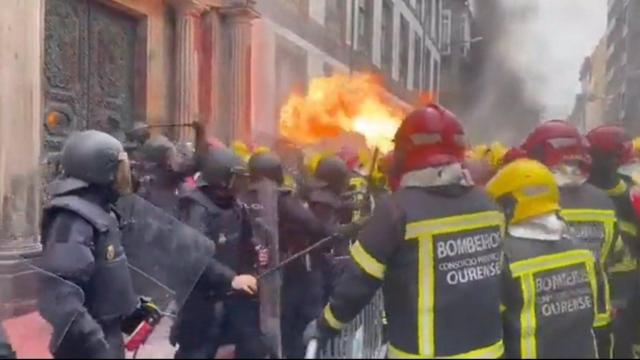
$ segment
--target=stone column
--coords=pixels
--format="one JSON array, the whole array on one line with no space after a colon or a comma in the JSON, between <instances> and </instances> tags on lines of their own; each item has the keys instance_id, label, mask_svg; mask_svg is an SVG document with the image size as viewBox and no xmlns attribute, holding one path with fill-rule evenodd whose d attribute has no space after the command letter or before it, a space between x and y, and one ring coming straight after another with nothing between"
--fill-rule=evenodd
<instances>
[{"instance_id":1,"label":"stone column","mask_svg":"<svg viewBox=\"0 0 640 360\"><path fill-rule=\"evenodd\" d=\"M175 122L182 124L188 124L199 119L198 100L198 66L199 56L197 40L197 35L200 15L208 8L198 2L189 0L174 0L172 4L176 12L175 51L175 72L176 76L175 91L176 102L175 107ZM182 141L193 141L193 130L188 127L178 127L178 138Z\"/></svg>"},{"instance_id":2,"label":"stone column","mask_svg":"<svg viewBox=\"0 0 640 360\"><path fill-rule=\"evenodd\" d=\"M228 120L231 124L233 138L251 141L251 34L251 21L259 15L252 7L253 1L236 1L230 6L222 9L228 27L229 41L229 72L228 76L229 94L229 103Z\"/></svg>"},{"instance_id":3,"label":"stone column","mask_svg":"<svg viewBox=\"0 0 640 360\"><path fill-rule=\"evenodd\" d=\"M0 54L0 276L3 266L17 258L37 255L41 248L38 234L40 221L40 169L39 160L41 143L42 99L41 70L43 35L44 0L29 1L9 0L0 2L0 41L4 49Z\"/></svg>"}]
</instances>

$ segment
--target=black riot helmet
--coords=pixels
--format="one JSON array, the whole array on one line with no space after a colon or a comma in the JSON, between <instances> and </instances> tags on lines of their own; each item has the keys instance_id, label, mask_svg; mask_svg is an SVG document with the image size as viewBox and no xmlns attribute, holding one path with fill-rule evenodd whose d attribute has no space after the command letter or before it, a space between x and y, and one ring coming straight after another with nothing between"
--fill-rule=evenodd
<instances>
[{"instance_id":1,"label":"black riot helmet","mask_svg":"<svg viewBox=\"0 0 640 360\"><path fill-rule=\"evenodd\" d=\"M80 180L90 184L102 186L114 186L121 176L120 171L127 172L128 169L122 169L124 166L129 167L127 155L123 147L122 143L110 135L101 131L91 130L73 133L67 140L62 150L61 159L61 165L66 176Z\"/></svg>"},{"instance_id":2,"label":"black riot helmet","mask_svg":"<svg viewBox=\"0 0 640 360\"><path fill-rule=\"evenodd\" d=\"M319 182L320 185L326 186L337 194L344 192L347 188L350 175L350 172L345 162L337 156L329 156L321 159L318 163L314 174L315 180Z\"/></svg>"},{"instance_id":3,"label":"black riot helmet","mask_svg":"<svg viewBox=\"0 0 640 360\"><path fill-rule=\"evenodd\" d=\"M141 160L143 161L160 165L166 165L172 155L176 153L176 148L172 142L166 137L162 135L158 135L151 138L146 141L145 142L140 149Z\"/></svg>"},{"instance_id":4,"label":"black riot helmet","mask_svg":"<svg viewBox=\"0 0 640 360\"><path fill-rule=\"evenodd\" d=\"M216 149L210 149L203 157L200 163L200 175L198 179L198 186L210 186L216 188L231 188L234 184L235 180L237 176L245 176L247 173L246 165L244 161L230 150L226 148L218 148Z\"/></svg>"},{"instance_id":5,"label":"black riot helmet","mask_svg":"<svg viewBox=\"0 0 640 360\"><path fill-rule=\"evenodd\" d=\"M275 153L264 152L252 155L248 163L249 174L253 182L262 178L266 178L274 181L280 185L284 182L284 174L282 164L280 159Z\"/></svg>"}]
</instances>

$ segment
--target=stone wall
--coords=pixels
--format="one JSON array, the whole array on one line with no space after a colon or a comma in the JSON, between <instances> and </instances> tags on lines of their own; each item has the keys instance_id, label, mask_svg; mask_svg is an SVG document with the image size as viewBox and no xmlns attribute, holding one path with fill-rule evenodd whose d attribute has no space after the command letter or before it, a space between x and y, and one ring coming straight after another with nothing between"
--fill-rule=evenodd
<instances>
[{"instance_id":1,"label":"stone wall","mask_svg":"<svg viewBox=\"0 0 640 360\"><path fill-rule=\"evenodd\" d=\"M27 254L39 251L37 229L39 222L39 203L40 193L39 160L42 112L41 67L43 10L44 0L2 0L0 4L0 43L2 47L0 54L0 250L0 260L10 255Z\"/></svg>"}]
</instances>

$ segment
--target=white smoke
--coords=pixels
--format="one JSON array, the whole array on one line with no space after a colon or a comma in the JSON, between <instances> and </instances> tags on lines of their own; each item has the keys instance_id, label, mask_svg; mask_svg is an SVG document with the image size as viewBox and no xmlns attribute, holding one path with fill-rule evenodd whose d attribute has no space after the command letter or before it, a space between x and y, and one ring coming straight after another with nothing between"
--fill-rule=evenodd
<instances>
[{"instance_id":1,"label":"white smoke","mask_svg":"<svg viewBox=\"0 0 640 360\"><path fill-rule=\"evenodd\" d=\"M605 32L607 11L607 1L601 0L501 0L507 20L505 25L507 33L501 40L500 47L514 70L523 78L526 94L543 106L543 118L565 118L570 112L579 89L578 78L580 67L585 57L589 56ZM475 6L482 6L482 1L476 1Z\"/></svg>"}]
</instances>

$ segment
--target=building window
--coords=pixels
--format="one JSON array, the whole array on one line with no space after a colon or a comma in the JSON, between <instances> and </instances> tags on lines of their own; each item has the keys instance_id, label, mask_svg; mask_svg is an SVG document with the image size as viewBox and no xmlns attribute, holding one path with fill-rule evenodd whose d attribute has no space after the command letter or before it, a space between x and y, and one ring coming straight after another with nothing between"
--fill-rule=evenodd
<instances>
[{"instance_id":1,"label":"building window","mask_svg":"<svg viewBox=\"0 0 640 360\"><path fill-rule=\"evenodd\" d=\"M442 55L447 55L451 53L451 10L444 10L442 13L442 28L441 47L441 51Z\"/></svg>"},{"instance_id":2,"label":"building window","mask_svg":"<svg viewBox=\"0 0 640 360\"><path fill-rule=\"evenodd\" d=\"M470 51L471 45L470 40L471 42L471 36L469 16L465 13L462 17L462 20L460 24L460 34L459 38L463 42L462 51L463 56L466 57L468 56Z\"/></svg>"},{"instance_id":3,"label":"building window","mask_svg":"<svg viewBox=\"0 0 640 360\"><path fill-rule=\"evenodd\" d=\"M358 41L358 50L362 51L368 54L371 48L371 39L373 30L372 26L373 20L373 2L368 1L364 0L360 0L358 3L357 19Z\"/></svg>"},{"instance_id":4,"label":"building window","mask_svg":"<svg viewBox=\"0 0 640 360\"><path fill-rule=\"evenodd\" d=\"M440 35L441 37L441 0L434 0L433 4L434 4L433 14L435 21L434 19L435 25L434 23L435 32L434 36L435 42L441 44Z\"/></svg>"},{"instance_id":5,"label":"building window","mask_svg":"<svg viewBox=\"0 0 640 360\"><path fill-rule=\"evenodd\" d=\"M422 89L427 91L430 90L431 84L430 85L431 79L431 52L429 48L430 47L424 46L423 72L423 84Z\"/></svg>"},{"instance_id":6,"label":"building window","mask_svg":"<svg viewBox=\"0 0 640 360\"><path fill-rule=\"evenodd\" d=\"M393 44L393 4L391 0L383 0L383 12L381 22L381 67L384 69L390 69L392 64Z\"/></svg>"},{"instance_id":7,"label":"building window","mask_svg":"<svg viewBox=\"0 0 640 360\"><path fill-rule=\"evenodd\" d=\"M434 95L434 100L438 100L439 84L440 79L439 75L440 71L438 62L435 62L434 65L434 71L433 69L434 75L433 73L434 78L433 91L432 91Z\"/></svg>"},{"instance_id":8,"label":"building window","mask_svg":"<svg viewBox=\"0 0 640 360\"><path fill-rule=\"evenodd\" d=\"M407 19L403 16L401 16L400 37L400 46L399 69L399 77L401 82L404 87L407 87L408 69L409 43L409 25Z\"/></svg>"},{"instance_id":9,"label":"building window","mask_svg":"<svg viewBox=\"0 0 640 360\"><path fill-rule=\"evenodd\" d=\"M421 67L420 60L422 51L421 46L421 39L418 33L414 33L414 60L412 81L413 85L413 89L418 90L420 87L420 65Z\"/></svg>"},{"instance_id":10,"label":"building window","mask_svg":"<svg viewBox=\"0 0 640 360\"><path fill-rule=\"evenodd\" d=\"M426 0L417 0L416 3L417 12L418 16L418 18L422 23L424 20L424 13L423 15L424 1Z\"/></svg>"},{"instance_id":11,"label":"building window","mask_svg":"<svg viewBox=\"0 0 640 360\"><path fill-rule=\"evenodd\" d=\"M305 15L308 15L308 2L305 0L286 0L286 4L290 7L301 13Z\"/></svg>"},{"instance_id":12,"label":"building window","mask_svg":"<svg viewBox=\"0 0 640 360\"><path fill-rule=\"evenodd\" d=\"M344 34L344 21L340 21L345 18L344 16L346 9L345 1L337 0L326 0L325 17L325 26L333 37L337 39L342 42L344 39L343 32Z\"/></svg>"},{"instance_id":13,"label":"building window","mask_svg":"<svg viewBox=\"0 0 640 360\"><path fill-rule=\"evenodd\" d=\"M423 27L425 34L425 36L429 37L432 35L431 26L432 21L431 17L432 13L433 0L423 0L426 2L424 5L423 23Z\"/></svg>"}]
</instances>

